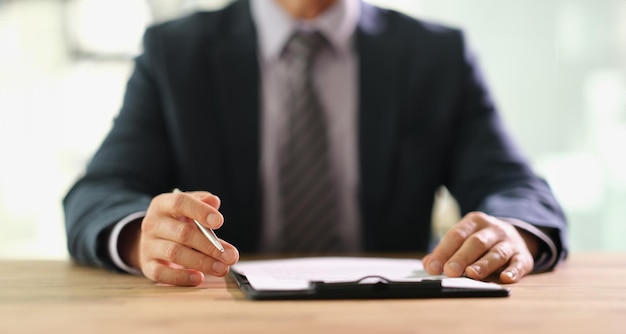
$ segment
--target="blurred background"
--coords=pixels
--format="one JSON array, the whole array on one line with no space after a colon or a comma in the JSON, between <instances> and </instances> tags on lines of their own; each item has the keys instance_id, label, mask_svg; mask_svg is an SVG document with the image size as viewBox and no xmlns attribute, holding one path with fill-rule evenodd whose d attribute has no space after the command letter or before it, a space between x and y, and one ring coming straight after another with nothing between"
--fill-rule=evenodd
<instances>
[{"instance_id":1,"label":"blurred background","mask_svg":"<svg viewBox=\"0 0 626 334\"><path fill-rule=\"evenodd\" d=\"M571 251L626 251L626 0L471 0L367 0L372 3L397 9L410 15L464 28L477 53L488 81L506 122L538 173L547 179L564 207L570 221ZM61 199L111 126L112 119L119 110L126 81L132 68L132 59L140 50L140 40L146 25L184 15L192 11L219 8L230 0L0 0L0 258L67 258Z\"/></svg>"}]
</instances>

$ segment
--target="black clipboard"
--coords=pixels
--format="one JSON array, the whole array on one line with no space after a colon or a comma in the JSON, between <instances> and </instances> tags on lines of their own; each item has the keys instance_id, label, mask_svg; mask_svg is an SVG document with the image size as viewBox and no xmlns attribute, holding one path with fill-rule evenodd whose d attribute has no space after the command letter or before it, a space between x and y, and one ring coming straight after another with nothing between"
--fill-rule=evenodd
<instances>
[{"instance_id":1,"label":"black clipboard","mask_svg":"<svg viewBox=\"0 0 626 334\"><path fill-rule=\"evenodd\" d=\"M355 281L330 283L317 281L310 282L307 289L289 290L255 290L244 275L231 270L229 275L236 283L247 299L254 300L309 300L332 299L409 299L432 298L467 298L490 297L509 297L510 291L506 288L490 289L468 288L459 288L443 287L441 279L426 279L419 281L392 281L380 276L367 276Z\"/></svg>"}]
</instances>

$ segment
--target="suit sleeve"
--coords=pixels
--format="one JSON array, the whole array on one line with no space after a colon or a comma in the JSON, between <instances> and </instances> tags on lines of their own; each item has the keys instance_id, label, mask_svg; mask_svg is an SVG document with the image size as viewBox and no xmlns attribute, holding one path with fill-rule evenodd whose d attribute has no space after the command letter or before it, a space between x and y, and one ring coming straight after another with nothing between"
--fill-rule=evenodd
<instances>
[{"instance_id":1,"label":"suit sleeve","mask_svg":"<svg viewBox=\"0 0 626 334\"><path fill-rule=\"evenodd\" d=\"M476 210L495 216L523 221L536 227L550 237L556 247L556 259L564 259L567 254L566 234L567 230L566 220L563 212L547 183L533 172L528 163L506 132L487 89L475 59L466 47L461 34L459 35L461 80L460 96L457 102L458 120L454 128L456 132L451 157L449 180L447 186L458 201L463 214ZM549 265L551 269L558 261ZM543 249L550 248L542 244Z\"/></svg>"},{"instance_id":2,"label":"suit sleeve","mask_svg":"<svg viewBox=\"0 0 626 334\"><path fill-rule=\"evenodd\" d=\"M85 172L71 188L65 197L63 203L64 207L68 249L71 256L81 264L117 269L109 257L107 243L108 235L115 224L130 214L146 210L153 196L167 190L172 168L166 130L163 119L161 106L163 97L159 93L158 40L150 28L144 36L144 53L136 58L134 70L128 82L122 108L107 136L89 163Z\"/></svg>"}]
</instances>

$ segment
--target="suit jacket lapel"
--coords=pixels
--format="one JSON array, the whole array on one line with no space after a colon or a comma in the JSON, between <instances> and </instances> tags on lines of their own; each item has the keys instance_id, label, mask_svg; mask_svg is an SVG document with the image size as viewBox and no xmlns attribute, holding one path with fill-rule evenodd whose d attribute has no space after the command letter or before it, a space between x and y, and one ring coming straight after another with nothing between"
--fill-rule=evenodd
<instances>
[{"instance_id":1,"label":"suit jacket lapel","mask_svg":"<svg viewBox=\"0 0 626 334\"><path fill-rule=\"evenodd\" d=\"M242 239L237 240L244 250L257 248L261 217L259 169L260 144L259 135L260 118L259 111L259 68L257 56L257 40L247 1L243 1L233 5L238 7L232 18L228 36L221 36L219 43L213 50L216 63L216 80L221 85L218 103L221 117L221 128L226 141L226 153L228 170L227 175L233 188L229 190L240 221L250 222L247 226L231 227L238 229L247 228L249 233L237 233ZM248 203L256 203L251 208Z\"/></svg>"},{"instance_id":2,"label":"suit jacket lapel","mask_svg":"<svg viewBox=\"0 0 626 334\"><path fill-rule=\"evenodd\" d=\"M363 226L365 249L369 249L371 244L375 242L376 229L384 218L384 208L388 207L389 191L388 187L392 164L392 157L394 153L388 148L395 147L398 116L399 102L398 92L402 91L401 86L401 51L398 43L394 43L384 20L378 9L363 3L363 10L357 33L357 48L360 66L359 73L360 77L359 106L359 149L361 184L360 202Z\"/></svg>"}]
</instances>

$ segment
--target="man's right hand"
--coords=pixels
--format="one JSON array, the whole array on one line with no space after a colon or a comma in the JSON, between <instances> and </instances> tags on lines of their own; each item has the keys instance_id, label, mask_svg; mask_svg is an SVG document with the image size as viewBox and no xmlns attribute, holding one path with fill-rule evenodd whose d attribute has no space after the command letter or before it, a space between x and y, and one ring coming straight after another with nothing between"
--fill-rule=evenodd
<instances>
[{"instance_id":1,"label":"man's right hand","mask_svg":"<svg viewBox=\"0 0 626 334\"><path fill-rule=\"evenodd\" d=\"M123 230L118 243L120 255L126 263L141 270L146 277L156 282L181 286L195 286L204 282L204 275L223 276L227 274L230 266L236 263L239 258L238 250L232 245L220 239L225 250L223 254L205 237L192 221L193 218L208 228L217 229L223 224L224 219L219 211L220 201L218 197L208 192L188 192L186 193L169 193L156 196L152 201L142 222L127 226Z\"/></svg>"}]
</instances>

